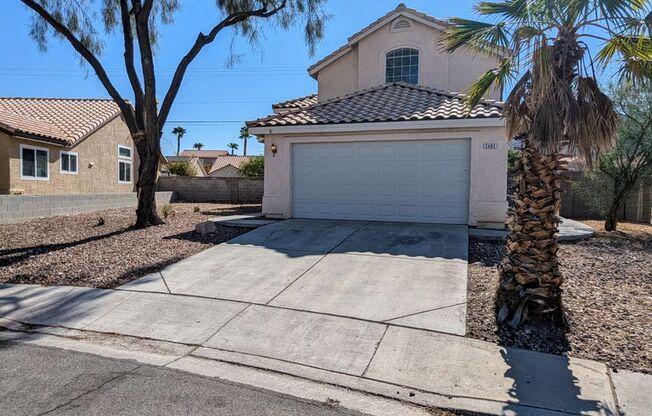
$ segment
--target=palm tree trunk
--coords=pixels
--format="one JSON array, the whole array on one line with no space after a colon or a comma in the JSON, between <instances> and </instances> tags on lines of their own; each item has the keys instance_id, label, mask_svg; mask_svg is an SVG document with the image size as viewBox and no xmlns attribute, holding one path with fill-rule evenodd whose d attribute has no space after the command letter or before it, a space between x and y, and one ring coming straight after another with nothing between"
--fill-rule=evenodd
<instances>
[{"instance_id":1,"label":"palm tree trunk","mask_svg":"<svg viewBox=\"0 0 652 416\"><path fill-rule=\"evenodd\" d=\"M564 169L561 155L545 156L526 142L518 163L517 191L514 197L514 206L510 211L508 226L509 230L506 247L506 255L499 266L500 280L496 301L499 322L509 321L512 326L517 327L530 315L549 315L562 318L561 289L563 279L560 272L557 255L558 245L556 235L560 220L558 215L561 205L561 173Z\"/></svg>"},{"instance_id":2,"label":"palm tree trunk","mask_svg":"<svg viewBox=\"0 0 652 416\"><path fill-rule=\"evenodd\" d=\"M247 139L245 136L244 141L243 156L247 156Z\"/></svg>"}]
</instances>

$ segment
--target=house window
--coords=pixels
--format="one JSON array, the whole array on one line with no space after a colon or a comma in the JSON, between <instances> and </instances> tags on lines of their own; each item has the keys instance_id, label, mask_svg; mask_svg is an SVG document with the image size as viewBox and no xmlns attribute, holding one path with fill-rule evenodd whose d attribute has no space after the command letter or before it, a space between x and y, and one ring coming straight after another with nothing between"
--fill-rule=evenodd
<instances>
[{"instance_id":1,"label":"house window","mask_svg":"<svg viewBox=\"0 0 652 416\"><path fill-rule=\"evenodd\" d=\"M118 183L132 183L132 150L130 147L122 146L118 146Z\"/></svg>"},{"instance_id":2,"label":"house window","mask_svg":"<svg viewBox=\"0 0 652 416\"><path fill-rule=\"evenodd\" d=\"M20 147L21 157L20 161L21 179L36 180L49 180L49 152L47 148L43 148L21 145Z\"/></svg>"},{"instance_id":3,"label":"house window","mask_svg":"<svg viewBox=\"0 0 652 416\"><path fill-rule=\"evenodd\" d=\"M401 48L390 51L386 55L386 83L401 82L412 84L418 84L419 58L419 52L417 49L407 48Z\"/></svg>"},{"instance_id":4,"label":"house window","mask_svg":"<svg viewBox=\"0 0 652 416\"><path fill-rule=\"evenodd\" d=\"M61 174L78 174L78 154L74 152L68 152L60 151L60 170Z\"/></svg>"}]
</instances>

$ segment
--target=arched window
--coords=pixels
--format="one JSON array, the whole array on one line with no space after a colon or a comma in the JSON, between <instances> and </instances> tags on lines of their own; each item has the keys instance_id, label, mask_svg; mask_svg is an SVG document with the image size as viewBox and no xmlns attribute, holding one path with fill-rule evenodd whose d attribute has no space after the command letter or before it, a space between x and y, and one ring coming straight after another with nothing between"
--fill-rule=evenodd
<instances>
[{"instance_id":1,"label":"arched window","mask_svg":"<svg viewBox=\"0 0 652 416\"><path fill-rule=\"evenodd\" d=\"M403 82L413 84L418 84L419 60L419 52L417 49L407 48L401 48L390 51L386 55L386 83Z\"/></svg>"}]
</instances>

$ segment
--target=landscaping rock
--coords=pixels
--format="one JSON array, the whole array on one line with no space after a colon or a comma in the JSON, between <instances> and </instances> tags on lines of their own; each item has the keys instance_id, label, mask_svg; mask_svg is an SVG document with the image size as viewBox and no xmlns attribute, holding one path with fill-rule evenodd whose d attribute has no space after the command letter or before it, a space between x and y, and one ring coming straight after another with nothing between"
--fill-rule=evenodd
<instances>
[{"instance_id":1,"label":"landscaping rock","mask_svg":"<svg viewBox=\"0 0 652 416\"><path fill-rule=\"evenodd\" d=\"M205 235L214 233L218 230L214 222L210 221L207 221L197 224L195 228L195 232L201 235Z\"/></svg>"}]
</instances>

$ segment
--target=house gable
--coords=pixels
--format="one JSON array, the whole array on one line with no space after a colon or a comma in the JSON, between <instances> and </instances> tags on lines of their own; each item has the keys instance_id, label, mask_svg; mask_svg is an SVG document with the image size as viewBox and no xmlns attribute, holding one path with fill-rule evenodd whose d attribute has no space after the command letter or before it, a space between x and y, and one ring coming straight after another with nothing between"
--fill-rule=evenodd
<instances>
[{"instance_id":1,"label":"house gable","mask_svg":"<svg viewBox=\"0 0 652 416\"><path fill-rule=\"evenodd\" d=\"M418 84L442 90L462 92L483 73L497 66L502 51L497 50L495 56L480 55L463 50L450 54L443 51L440 45L441 37L448 23L402 5L349 38L348 43L309 68L309 74L318 80L318 101L322 101L346 95L353 92L376 87L386 83L386 53L401 48L417 49L419 54L418 77ZM496 90L489 93L488 98L501 100L501 92Z\"/></svg>"}]
</instances>

